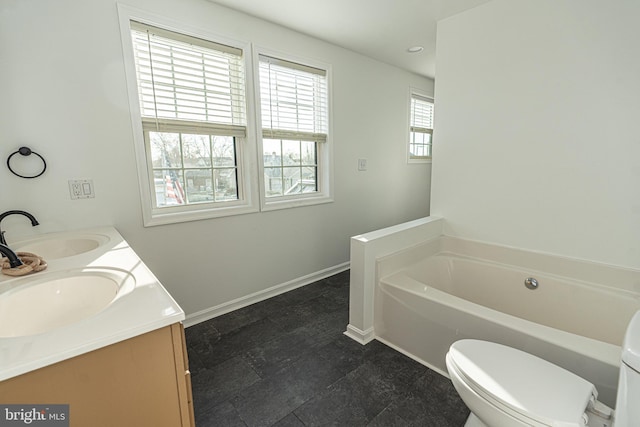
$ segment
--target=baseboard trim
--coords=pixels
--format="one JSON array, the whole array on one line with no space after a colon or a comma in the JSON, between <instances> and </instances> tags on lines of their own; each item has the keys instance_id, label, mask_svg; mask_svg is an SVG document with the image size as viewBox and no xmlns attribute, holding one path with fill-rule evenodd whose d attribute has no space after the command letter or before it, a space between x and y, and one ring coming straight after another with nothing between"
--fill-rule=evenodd
<instances>
[{"instance_id":1,"label":"baseboard trim","mask_svg":"<svg viewBox=\"0 0 640 427\"><path fill-rule=\"evenodd\" d=\"M315 282L347 270L350 268L350 262L347 262L307 275L292 280L246 296L241 297L219 305L187 315L183 323L186 328L230 312L273 297L278 295Z\"/></svg>"},{"instance_id":2,"label":"baseboard trim","mask_svg":"<svg viewBox=\"0 0 640 427\"><path fill-rule=\"evenodd\" d=\"M347 329L344 334L357 342L364 345L372 341L375 337L374 331L373 327L368 329L364 331L348 323Z\"/></svg>"}]
</instances>

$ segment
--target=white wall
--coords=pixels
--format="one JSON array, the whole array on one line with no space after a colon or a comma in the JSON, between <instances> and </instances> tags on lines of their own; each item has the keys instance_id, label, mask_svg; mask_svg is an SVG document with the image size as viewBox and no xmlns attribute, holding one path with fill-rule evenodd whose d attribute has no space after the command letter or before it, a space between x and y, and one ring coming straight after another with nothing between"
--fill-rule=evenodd
<instances>
[{"instance_id":1,"label":"white wall","mask_svg":"<svg viewBox=\"0 0 640 427\"><path fill-rule=\"evenodd\" d=\"M440 22L438 27L435 135L431 214L444 217L448 225L447 234L630 267L640 267L640 105L640 2L633 0L497 0Z\"/></svg>"},{"instance_id":2,"label":"white wall","mask_svg":"<svg viewBox=\"0 0 640 427\"><path fill-rule=\"evenodd\" d=\"M428 215L429 203L430 165L407 165L406 156L409 87L414 87L433 94L433 82L323 42L235 12L204 0L127 0L126 4L215 32L226 37L254 42L264 47L329 63L333 65L334 202L323 205L147 228L143 228L116 4L115 0L1 0L0 5L0 158L4 159L23 144L46 157L50 167L43 177L33 180L19 179L0 166L0 210L25 209L37 216L42 226L32 229L24 218L8 217L2 223L8 240L21 235L114 224L187 312L191 314L349 261L349 237L360 233ZM94 179L96 199L70 201L67 180L85 178ZM357 158L368 158L368 172L357 172Z\"/></svg>"}]
</instances>

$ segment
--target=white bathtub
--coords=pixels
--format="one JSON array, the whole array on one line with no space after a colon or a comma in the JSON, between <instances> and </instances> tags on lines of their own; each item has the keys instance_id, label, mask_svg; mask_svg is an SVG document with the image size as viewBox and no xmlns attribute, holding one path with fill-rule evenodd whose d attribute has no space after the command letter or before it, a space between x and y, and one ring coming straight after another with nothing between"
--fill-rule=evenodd
<instances>
[{"instance_id":1,"label":"white bathtub","mask_svg":"<svg viewBox=\"0 0 640 427\"><path fill-rule=\"evenodd\" d=\"M378 284L374 295L374 329L376 338L430 367L446 376L445 356L451 343L464 338L477 338L501 343L527 351L572 371L595 384L601 401L613 407L615 403L621 343L627 324L635 312L640 309L640 271L452 238L444 236L380 259L377 263ZM540 286L534 290L528 289L523 282L530 277L536 278Z\"/></svg>"}]
</instances>

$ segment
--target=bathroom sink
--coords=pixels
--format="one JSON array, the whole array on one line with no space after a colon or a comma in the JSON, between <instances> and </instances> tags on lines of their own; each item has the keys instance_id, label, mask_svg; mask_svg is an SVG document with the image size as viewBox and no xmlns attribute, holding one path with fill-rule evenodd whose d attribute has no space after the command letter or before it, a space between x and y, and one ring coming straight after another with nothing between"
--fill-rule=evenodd
<instances>
[{"instance_id":1,"label":"bathroom sink","mask_svg":"<svg viewBox=\"0 0 640 427\"><path fill-rule=\"evenodd\" d=\"M83 320L100 312L112 303L119 294L133 288L134 280L131 275L121 270L100 268L87 269L50 273L22 278L12 282L10 286L5 285L5 291L0 293L0 337L13 337L31 335L47 332Z\"/></svg>"},{"instance_id":2,"label":"bathroom sink","mask_svg":"<svg viewBox=\"0 0 640 427\"><path fill-rule=\"evenodd\" d=\"M58 236L50 236L19 242L9 246L16 251L29 252L40 256L47 261L73 256L88 252L95 249L109 241L109 237L104 235L84 233L65 233L64 235Z\"/></svg>"}]
</instances>

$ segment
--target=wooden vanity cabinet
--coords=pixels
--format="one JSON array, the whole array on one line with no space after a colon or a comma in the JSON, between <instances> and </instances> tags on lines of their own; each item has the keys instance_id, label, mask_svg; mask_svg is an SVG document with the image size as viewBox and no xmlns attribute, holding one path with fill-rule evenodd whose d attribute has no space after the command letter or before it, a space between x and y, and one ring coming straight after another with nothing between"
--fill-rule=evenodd
<instances>
[{"instance_id":1,"label":"wooden vanity cabinet","mask_svg":"<svg viewBox=\"0 0 640 427\"><path fill-rule=\"evenodd\" d=\"M71 427L128 427L163 427L194 426L191 386L183 327L180 322L142 335L0 382L0 404L69 404L69 419Z\"/></svg>"}]
</instances>

